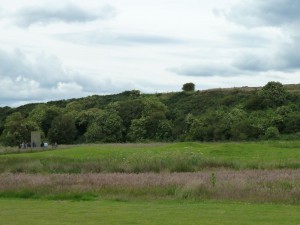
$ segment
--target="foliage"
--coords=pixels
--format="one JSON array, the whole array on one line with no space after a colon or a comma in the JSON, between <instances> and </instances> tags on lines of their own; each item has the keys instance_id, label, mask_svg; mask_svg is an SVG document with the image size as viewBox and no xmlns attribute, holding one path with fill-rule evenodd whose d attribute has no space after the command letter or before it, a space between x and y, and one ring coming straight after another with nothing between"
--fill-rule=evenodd
<instances>
[{"instance_id":1,"label":"foliage","mask_svg":"<svg viewBox=\"0 0 300 225\"><path fill-rule=\"evenodd\" d=\"M103 113L99 113L91 123L87 129L87 131L85 135L87 142L120 142L122 138L122 120L121 118L116 111L112 110L107 110L109 111L104 111Z\"/></svg>"},{"instance_id":2,"label":"foliage","mask_svg":"<svg viewBox=\"0 0 300 225\"><path fill-rule=\"evenodd\" d=\"M143 117L139 119L134 119L131 124L128 135L130 141L137 142L141 142L147 139L146 120L147 119Z\"/></svg>"},{"instance_id":3,"label":"foliage","mask_svg":"<svg viewBox=\"0 0 300 225\"><path fill-rule=\"evenodd\" d=\"M60 144L72 144L76 135L75 119L71 116L67 114L64 115L60 115L55 118L54 119L52 123L51 127L48 133L48 138L51 143L55 143L56 142Z\"/></svg>"},{"instance_id":4,"label":"foliage","mask_svg":"<svg viewBox=\"0 0 300 225\"><path fill-rule=\"evenodd\" d=\"M7 117L5 123L4 130L1 137L3 144L7 146L17 146L21 144L22 142L26 143L30 143L31 141L31 131L37 131L38 127L36 123L32 121L25 119L20 112L17 112L12 114Z\"/></svg>"},{"instance_id":5,"label":"foliage","mask_svg":"<svg viewBox=\"0 0 300 225\"><path fill-rule=\"evenodd\" d=\"M195 89L195 84L193 83L185 83L182 88L183 91L194 91Z\"/></svg>"},{"instance_id":6,"label":"foliage","mask_svg":"<svg viewBox=\"0 0 300 225\"><path fill-rule=\"evenodd\" d=\"M28 119L37 123L39 127L44 133L47 137L48 132L51 127L52 122L54 118L61 114L61 110L58 107L54 106L47 107L47 106L43 104L44 105L37 105L29 114Z\"/></svg>"},{"instance_id":7,"label":"foliage","mask_svg":"<svg viewBox=\"0 0 300 225\"><path fill-rule=\"evenodd\" d=\"M81 111L77 113L76 114L75 119L75 123L77 131L77 139L79 139L79 140L84 138L85 139L84 135L86 134L88 127L92 125L93 121L95 121L98 116L102 113L102 110L96 108L92 108L90 109Z\"/></svg>"},{"instance_id":8,"label":"foliage","mask_svg":"<svg viewBox=\"0 0 300 225\"><path fill-rule=\"evenodd\" d=\"M75 133L73 124L71 134L72 140L68 139L67 143L106 142L176 141L192 140L197 141L221 141L230 140L234 141L257 140L271 138L266 130L271 127L279 129L279 138L284 137L295 138L300 131L300 85L282 85L281 83L272 81L261 88L238 88L216 89L201 91L186 91L171 93L141 94L139 90L126 91L119 94L102 96L96 95L78 99L63 100L37 104L30 104L15 108L4 107L0 109L0 127L1 143L7 145L13 145L23 139L26 131L26 140L32 129L41 131L52 140L57 128L53 128L50 135L48 134L56 117L70 116L75 124ZM11 132L5 124L6 119L14 114L19 112L22 118L17 119L16 124L27 124L21 138L18 132ZM55 139L59 138L57 133Z\"/></svg>"},{"instance_id":9,"label":"foliage","mask_svg":"<svg viewBox=\"0 0 300 225\"><path fill-rule=\"evenodd\" d=\"M172 135L173 125L171 121L167 120L160 120L158 125L156 133L156 138L154 139L161 141L168 141L172 140Z\"/></svg>"},{"instance_id":10,"label":"foliage","mask_svg":"<svg viewBox=\"0 0 300 225\"><path fill-rule=\"evenodd\" d=\"M9 115L10 115L11 112L11 108L9 107L0 107L0 137L4 129L4 125L6 117Z\"/></svg>"},{"instance_id":11,"label":"foliage","mask_svg":"<svg viewBox=\"0 0 300 225\"><path fill-rule=\"evenodd\" d=\"M281 83L272 81L270 82L269 82L263 87L259 93L263 100L263 105L265 105L267 107L276 107L281 106L285 104L287 99L287 92L283 85Z\"/></svg>"},{"instance_id":12,"label":"foliage","mask_svg":"<svg viewBox=\"0 0 300 225\"><path fill-rule=\"evenodd\" d=\"M266 130L265 137L267 139L278 139L280 135L280 134L277 127L270 127Z\"/></svg>"}]
</instances>

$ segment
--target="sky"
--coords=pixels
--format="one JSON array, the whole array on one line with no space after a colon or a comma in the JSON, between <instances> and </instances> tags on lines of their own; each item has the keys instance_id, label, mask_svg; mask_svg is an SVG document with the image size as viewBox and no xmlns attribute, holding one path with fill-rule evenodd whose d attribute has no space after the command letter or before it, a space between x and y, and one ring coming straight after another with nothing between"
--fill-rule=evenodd
<instances>
[{"instance_id":1,"label":"sky","mask_svg":"<svg viewBox=\"0 0 300 225\"><path fill-rule=\"evenodd\" d=\"M139 90L143 93L150 93L180 91L184 83L193 82L198 90L218 88L249 86L263 86L269 81L276 81L286 84L300 83L300 0L169 0L49 0L0 0L0 64L0 107L9 106L13 107L28 103L83 97L96 94L104 95L118 93L128 90Z\"/></svg>"}]
</instances>

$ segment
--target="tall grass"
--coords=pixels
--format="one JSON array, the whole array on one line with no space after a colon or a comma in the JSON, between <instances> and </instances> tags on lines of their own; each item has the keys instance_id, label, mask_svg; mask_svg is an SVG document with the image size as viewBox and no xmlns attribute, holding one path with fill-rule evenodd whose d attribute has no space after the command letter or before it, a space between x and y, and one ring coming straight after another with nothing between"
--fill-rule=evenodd
<instances>
[{"instance_id":1,"label":"tall grass","mask_svg":"<svg viewBox=\"0 0 300 225\"><path fill-rule=\"evenodd\" d=\"M90 173L86 174L54 174L50 175L32 174L13 174L9 173L0 175L0 197L36 198L59 199L86 199L104 198L123 199L140 198L163 199L167 198L178 199L192 199L199 200L204 199L231 200L253 202L268 202L281 203L300 204L300 170L286 170L247 170L243 171L219 170L191 173L152 173L130 174L119 173L97 174ZM214 178L212 182L212 175Z\"/></svg>"},{"instance_id":2,"label":"tall grass","mask_svg":"<svg viewBox=\"0 0 300 225\"><path fill-rule=\"evenodd\" d=\"M259 163L249 162L249 163L230 160L206 159L199 156L189 156L184 155L170 158L157 157L147 158L137 158L133 157L129 159L124 159L124 160L116 158L106 159L98 159L84 160L52 157L47 159L36 159L20 158L0 159L0 173L10 172L11 173L78 173L101 173L99 172L112 173L118 172L121 173L138 173L153 172L157 173L164 172L193 172L216 168L223 168L239 170L244 169L279 169L283 168L298 169L300 168L300 163L291 161L292 162L281 162Z\"/></svg>"}]
</instances>

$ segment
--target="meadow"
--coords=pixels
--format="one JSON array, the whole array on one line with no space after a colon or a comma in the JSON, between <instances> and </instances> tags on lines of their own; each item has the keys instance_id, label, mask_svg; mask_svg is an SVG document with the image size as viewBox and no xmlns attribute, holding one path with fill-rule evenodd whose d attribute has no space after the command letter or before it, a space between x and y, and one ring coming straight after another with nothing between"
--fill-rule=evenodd
<instances>
[{"instance_id":1,"label":"meadow","mask_svg":"<svg viewBox=\"0 0 300 225\"><path fill-rule=\"evenodd\" d=\"M219 170L190 173L142 173L138 174L118 173L103 173L69 174L0 174L0 198L44 199L49 200L97 200L102 199L127 201L132 200L163 200L167 199L182 200L194 200L198 201L209 200L234 201L258 203L271 203L300 204L300 170L294 170L286 169L284 170L247 170L241 171L223 170Z\"/></svg>"},{"instance_id":2,"label":"meadow","mask_svg":"<svg viewBox=\"0 0 300 225\"><path fill-rule=\"evenodd\" d=\"M0 225L31 224L162 224L288 224L299 225L300 217L300 141L265 141L263 142L226 143L199 143L195 142L134 144L110 144L62 146L56 149L21 150L0 148Z\"/></svg>"},{"instance_id":3,"label":"meadow","mask_svg":"<svg viewBox=\"0 0 300 225\"><path fill-rule=\"evenodd\" d=\"M0 172L47 173L86 173L90 172L94 173L105 172L137 173L154 172L191 172L200 171L204 169L219 168L236 169L234 170L247 169L280 169L285 168L300 169L300 141L272 141L268 142L224 143L195 143L143 144L116 144L86 145L48 151L33 152L8 154L3 152L0 156Z\"/></svg>"}]
</instances>

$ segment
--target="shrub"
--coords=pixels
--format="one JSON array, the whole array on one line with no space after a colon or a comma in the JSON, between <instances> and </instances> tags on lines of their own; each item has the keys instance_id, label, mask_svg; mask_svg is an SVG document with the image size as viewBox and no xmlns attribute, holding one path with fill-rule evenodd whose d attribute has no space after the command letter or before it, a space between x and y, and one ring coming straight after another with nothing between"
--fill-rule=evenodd
<instances>
[{"instance_id":1,"label":"shrub","mask_svg":"<svg viewBox=\"0 0 300 225\"><path fill-rule=\"evenodd\" d=\"M268 139L278 139L280 135L280 134L277 127L270 127L266 130L265 134L265 138Z\"/></svg>"}]
</instances>

